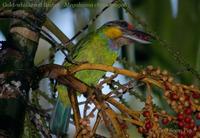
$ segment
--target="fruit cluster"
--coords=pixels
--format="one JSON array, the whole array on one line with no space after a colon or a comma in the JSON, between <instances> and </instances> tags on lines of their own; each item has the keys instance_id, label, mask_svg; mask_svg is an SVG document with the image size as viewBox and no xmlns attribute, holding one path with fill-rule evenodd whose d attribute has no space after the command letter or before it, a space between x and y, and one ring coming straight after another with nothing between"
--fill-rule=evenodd
<instances>
[{"instance_id":1,"label":"fruit cluster","mask_svg":"<svg viewBox=\"0 0 200 138\"><path fill-rule=\"evenodd\" d=\"M166 70L162 71L158 68L154 68L151 66L149 66L140 73L143 75L151 79L155 80L164 87L162 87L163 91L164 91L163 96L170 106L172 110L173 108L174 114L170 116L167 112L163 111L157 111L152 108L154 107L147 107L151 105L145 104L142 114L144 118L144 123L143 127L139 127L138 129L140 133L144 134L150 137L156 137L160 134L163 136L168 137L171 135L170 137L187 138L187 137L194 138L199 138L200 136L200 90L194 86L193 85L189 86L181 84L174 82L174 79L169 74ZM163 132L167 132L166 134ZM165 135L167 134L168 136Z\"/></svg>"}]
</instances>

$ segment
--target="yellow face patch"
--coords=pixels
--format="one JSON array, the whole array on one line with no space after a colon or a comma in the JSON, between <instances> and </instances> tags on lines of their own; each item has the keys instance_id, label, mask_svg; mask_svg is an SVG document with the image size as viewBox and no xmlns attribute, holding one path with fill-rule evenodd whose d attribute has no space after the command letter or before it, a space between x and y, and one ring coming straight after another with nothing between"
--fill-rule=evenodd
<instances>
[{"instance_id":1,"label":"yellow face patch","mask_svg":"<svg viewBox=\"0 0 200 138\"><path fill-rule=\"evenodd\" d=\"M111 27L107 29L106 28L105 35L111 39L114 39L122 36L122 32L119 28L115 27Z\"/></svg>"}]
</instances>

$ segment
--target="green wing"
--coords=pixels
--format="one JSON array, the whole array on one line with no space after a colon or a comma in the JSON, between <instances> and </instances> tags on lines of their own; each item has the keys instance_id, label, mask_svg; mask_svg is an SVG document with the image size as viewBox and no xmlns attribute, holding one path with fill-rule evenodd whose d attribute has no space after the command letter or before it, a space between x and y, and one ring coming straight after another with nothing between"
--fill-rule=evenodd
<instances>
[{"instance_id":1,"label":"green wing","mask_svg":"<svg viewBox=\"0 0 200 138\"><path fill-rule=\"evenodd\" d=\"M98 64L110 65L114 64L115 61L118 55L118 53L109 49L108 44L109 46L109 41L105 38L103 38L98 32L98 35L96 35L92 33L92 34L89 35L87 39L81 40L78 44L76 49L75 50L76 54L75 52L76 57L74 59L75 61L80 62L86 62ZM90 85L92 84L96 84L105 73L106 72L100 71L85 70L79 72L75 75L77 78Z\"/></svg>"}]
</instances>

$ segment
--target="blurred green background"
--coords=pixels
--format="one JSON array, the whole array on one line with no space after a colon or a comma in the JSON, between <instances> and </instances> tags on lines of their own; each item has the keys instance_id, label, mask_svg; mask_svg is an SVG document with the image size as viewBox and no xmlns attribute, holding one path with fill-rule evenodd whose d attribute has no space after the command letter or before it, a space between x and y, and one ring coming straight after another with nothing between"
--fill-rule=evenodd
<instances>
[{"instance_id":1,"label":"blurred green background","mask_svg":"<svg viewBox=\"0 0 200 138\"><path fill-rule=\"evenodd\" d=\"M187 63L191 64L191 66L199 72L200 71L199 62L200 55L199 51L200 45L200 1L196 0L186 1L188 0L166 0L162 1L156 0L144 0L137 5L139 6L134 6L134 3L131 4L135 7L135 11L145 19L150 28L158 34L163 40L167 41L168 44L176 50L173 52L180 52L180 55L184 58ZM178 64L176 60L172 58L172 55L167 52L167 49L162 46L158 45L159 46L152 46L152 48L148 48L148 52L149 57L148 62L156 66L159 66L168 70L174 74L178 72L182 72L181 75L177 76L181 82L186 83L191 83L195 81L196 76L191 74L191 72L184 71L185 69L179 64Z\"/></svg>"}]
</instances>

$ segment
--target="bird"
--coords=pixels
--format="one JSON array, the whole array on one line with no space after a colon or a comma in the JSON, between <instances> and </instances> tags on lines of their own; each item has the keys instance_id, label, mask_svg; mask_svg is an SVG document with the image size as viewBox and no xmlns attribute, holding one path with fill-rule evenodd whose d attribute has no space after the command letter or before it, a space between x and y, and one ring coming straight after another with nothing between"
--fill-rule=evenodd
<instances>
[{"instance_id":1,"label":"bird","mask_svg":"<svg viewBox=\"0 0 200 138\"><path fill-rule=\"evenodd\" d=\"M85 62L89 63L109 65L113 65L119 55L120 48L123 46L130 45L136 42L136 43L147 44L151 44L154 38L149 34L135 28L135 26L123 20L113 20L115 21L110 21L105 24L95 31L88 34L79 41L74 47L72 51L72 59L77 63L81 63ZM53 133L59 135L65 135L68 128L70 115L71 113L71 109L70 104L67 99L67 89L63 90L63 86L60 92L58 88L58 97L54 112L53 113L50 125L50 129ZM102 71L84 70L75 74L75 77L79 79L85 83L91 86L97 84L102 77L106 73ZM63 66L69 66L72 65L68 63Z\"/></svg>"}]
</instances>

